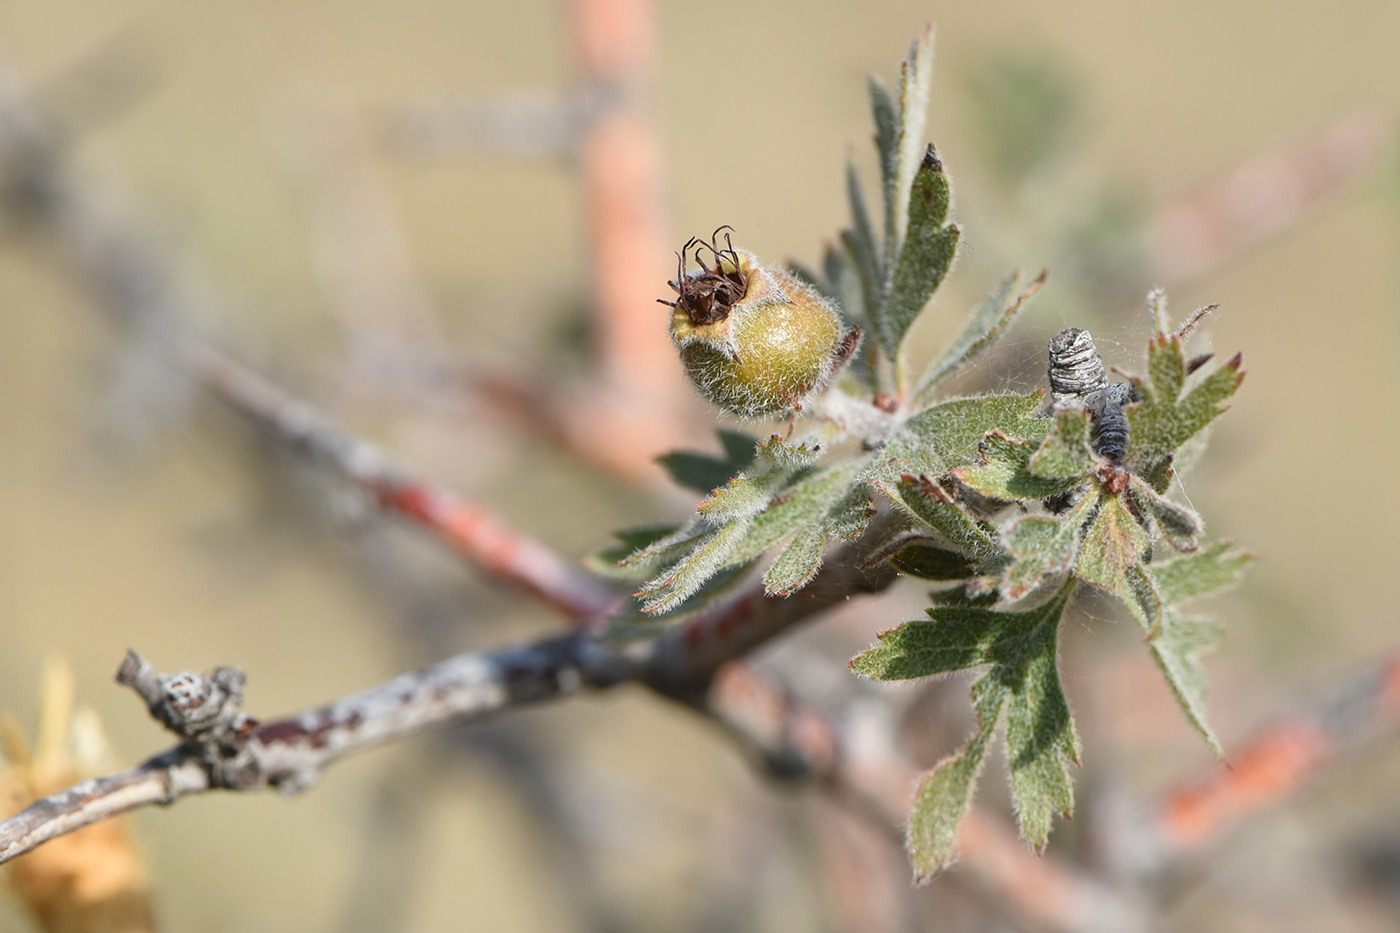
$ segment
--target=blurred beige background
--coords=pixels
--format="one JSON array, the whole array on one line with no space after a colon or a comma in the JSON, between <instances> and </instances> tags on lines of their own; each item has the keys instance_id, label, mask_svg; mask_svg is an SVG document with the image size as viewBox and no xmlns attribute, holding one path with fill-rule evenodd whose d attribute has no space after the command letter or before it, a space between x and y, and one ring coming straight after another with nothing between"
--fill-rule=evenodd
<instances>
[{"instance_id":1,"label":"blurred beige background","mask_svg":"<svg viewBox=\"0 0 1400 933\"><path fill-rule=\"evenodd\" d=\"M121 766L167 745L165 737L111 677L129 645L167 670L236 663L248 670L250 710L269 715L322 701L453 649L505 643L556 624L547 614L478 579L404 533L347 518L297 474L262 468L267 456L236 417L194 396L183 418L147 418L114 391L127 340L54 253L8 227L0 240L0 701L31 726L40 659L57 649L74 661L80 699L101 711ZM0 60L16 85L61 96L73 67L108 47L146 89L83 132L75 158L88 179L136 209L199 269L218 313L198 323L442 482L483 500L570 555L604 544L609 530L678 513L681 500L609 477L444 391L434 406L343 386L344 326L315 269L316 158L307 115L341 107L366 119L429 99L485 99L566 88L571 73L562 3L167 3L13 0L0 5ZM931 345L1008 271L1052 262L1042 245L975 225L988 174L972 147L967 75L1007 49L1058 61L1084 107L1070 177L1112 179L1148 213L1253 155L1365 109L1390 126L1400 104L1400 6L1381 2L1237 3L749 3L660 4L660 61L652 99L667 158L673 240L729 223L759 256L818 261L821 243L847 221L841 170L848 143L871 172L864 73L889 75L923 22L939 24L931 132L956 183L968 250L921 338ZM838 928L811 863L803 804L766 788L718 737L683 713L629 691L510 718L449 754L427 740L347 760L302 799L207 797L139 815L165 930L364 930L365 842L404 805L422 822L399 856L404 904L393 929L592 930L578 903L601 897L619 929L702 929L714 903L753 886L749 929ZM1396 159L1388 147L1366 174L1290 226L1171 291L1177 312L1219 301L1210 339L1222 353L1244 349L1249 379L1187 490L1215 535L1235 537L1261 555L1244 588L1219 605L1229 636L1214 660L1213 718L1228 747L1265 716L1396 645L1392 592L1400 501L1390 490L1400 451ZM524 367L578 365L577 322L588 297L580 194L572 171L558 159L394 156L368 138L369 157L423 298L414 327L462 357ZM1243 929L1394 929L1400 916L1324 869L1348 832L1400 835L1396 754L1381 752L1254 832L1281 864L1222 869L1232 891L1198 893L1167 916L1177 929L1200 929L1205 917ZM1141 795L1207 764L1208 753L1170 709L1146 662L1110 624L1083 631L1074 669L1077 709L1128 763L1121 771ZM1135 297L1075 314L1053 265L1044 304L1009 339L1029 357L1055 329L1089 319L1110 362L1131 369L1141 357L1147 319ZM588 820L562 833L587 853L582 881L514 777L544 767ZM1150 735L1091 706L1143 692ZM383 789L401 780L428 804L415 810ZM28 929L14 907L0 901L0 931Z\"/></svg>"}]
</instances>

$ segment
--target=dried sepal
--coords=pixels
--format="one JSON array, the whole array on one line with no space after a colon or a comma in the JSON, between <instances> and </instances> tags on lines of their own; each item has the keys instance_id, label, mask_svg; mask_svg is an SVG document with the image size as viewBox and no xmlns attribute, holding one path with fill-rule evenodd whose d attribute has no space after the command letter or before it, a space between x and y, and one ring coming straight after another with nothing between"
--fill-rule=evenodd
<instances>
[{"instance_id":1,"label":"dried sepal","mask_svg":"<svg viewBox=\"0 0 1400 933\"><path fill-rule=\"evenodd\" d=\"M145 861L133 839L129 821L120 818L96 823L54 840L4 867L5 885L35 918L37 929L78 933L142 933L156 929L150 898L150 880ZM5 752L9 760L0 770L0 804L14 814L38 800L111 768L110 755L100 720L92 709L74 705L74 679L70 665L58 656L45 661L41 681L38 740L32 750L15 722L5 715Z\"/></svg>"}]
</instances>

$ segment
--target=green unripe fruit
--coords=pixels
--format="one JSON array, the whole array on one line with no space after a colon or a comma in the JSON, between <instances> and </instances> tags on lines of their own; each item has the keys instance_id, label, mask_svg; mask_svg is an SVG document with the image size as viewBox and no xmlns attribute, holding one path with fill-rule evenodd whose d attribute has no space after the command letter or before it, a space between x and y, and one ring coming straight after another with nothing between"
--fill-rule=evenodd
<instances>
[{"instance_id":1,"label":"green unripe fruit","mask_svg":"<svg viewBox=\"0 0 1400 933\"><path fill-rule=\"evenodd\" d=\"M833 374L853 356L860 338L860 328L847 327L831 304L812 288L782 271L761 266L752 254L727 245L725 249L692 238L681 251L677 280L669 283L678 296L673 308L670 332L687 374L701 394L714 404L745 419L801 410L806 399L827 385ZM700 271L687 275L684 269L686 255L693 246ZM710 269L699 253L706 248L714 255L715 267Z\"/></svg>"}]
</instances>

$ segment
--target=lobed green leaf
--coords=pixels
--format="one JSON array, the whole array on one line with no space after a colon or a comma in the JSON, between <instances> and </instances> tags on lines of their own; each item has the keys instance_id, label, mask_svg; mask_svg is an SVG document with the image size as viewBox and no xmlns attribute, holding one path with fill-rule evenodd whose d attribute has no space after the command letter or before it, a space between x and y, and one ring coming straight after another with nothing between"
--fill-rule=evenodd
<instances>
[{"instance_id":1,"label":"lobed green leaf","mask_svg":"<svg viewBox=\"0 0 1400 933\"><path fill-rule=\"evenodd\" d=\"M1178 551L1195 551L1199 545L1199 537L1202 531L1200 518L1193 510L1165 498L1139 477L1133 476L1127 493L1139 512L1150 517L1158 532Z\"/></svg>"},{"instance_id":2,"label":"lobed green leaf","mask_svg":"<svg viewBox=\"0 0 1400 933\"><path fill-rule=\"evenodd\" d=\"M979 447L985 462L951 471L963 485L985 496L1004 501L1044 498L1070 489L1079 483L1079 479L1052 479L1034 475L1029 471L1029 460L1039 448L1039 439L1023 440L1012 438L999 430L988 435Z\"/></svg>"},{"instance_id":3,"label":"lobed green leaf","mask_svg":"<svg viewBox=\"0 0 1400 933\"><path fill-rule=\"evenodd\" d=\"M1205 696L1208 685L1206 674L1200 658L1217 644L1221 629L1216 621L1206 618L1182 616L1170 610L1164 610L1158 631L1149 641L1153 655L1186 716L1216 754L1223 758L1224 750L1205 719Z\"/></svg>"},{"instance_id":4,"label":"lobed green leaf","mask_svg":"<svg viewBox=\"0 0 1400 933\"><path fill-rule=\"evenodd\" d=\"M1184 601L1220 591L1238 584L1247 565L1254 560L1254 556L1228 540L1217 542L1194 553L1166 562L1148 564L1145 569L1161 602L1167 606L1174 606Z\"/></svg>"},{"instance_id":5,"label":"lobed green leaf","mask_svg":"<svg viewBox=\"0 0 1400 933\"><path fill-rule=\"evenodd\" d=\"M1025 640L1024 655L1005 675L1010 687L1006 734L1011 786L1022 836L1039 851L1044 849L1055 813L1068 817L1073 809L1073 784L1068 765L1078 764L1083 753L1060 679L1057 662L1058 614L1053 624L1042 624L1031 630Z\"/></svg>"},{"instance_id":6,"label":"lobed green leaf","mask_svg":"<svg viewBox=\"0 0 1400 933\"><path fill-rule=\"evenodd\" d=\"M1243 378L1242 359L1239 355L1201 380L1183 396L1189 370L1178 337L1158 336L1149 345L1148 379L1133 381L1144 401L1127 409L1130 428L1129 466L1132 472L1142 477L1159 492L1163 492L1170 477L1170 462L1178 450L1228 408L1226 402L1238 388Z\"/></svg>"},{"instance_id":7,"label":"lobed green leaf","mask_svg":"<svg viewBox=\"0 0 1400 933\"><path fill-rule=\"evenodd\" d=\"M1074 573L1080 579L1127 601L1130 596L1125 578L1128 569L1140 561L1150 545L1148 535L1125 506L1120 495L1101 495L1099 511L1085 535L1074 564Z\"/></svg>"},{"instance_id":8,"label":"lobed green leaf","mask_svg":"<svg viewBox=\"0 0 1400 933\"><path fill-rule=\"evenodd\" d=\"M958 827L969 808L1006 696L1006 691L998 688L994 682L984 679L975 690L978 729L962 750L940 762L921 779L908 826L908 844L918 883L922 883L952 863Z\"/></svg>"},{"instance_id":9,"label":"lobed green leaf","mask_svg":"<svg viewBox=\"0 0 1400 933\"><path fill-rule=\"evenodd\" d=\"M1039 449L1027 461L1027 471L1040 478L1081 481L1097 468L1092 442L1092 419L1087 411L1070 409L1057 413L1054 426Z\"/></svg>"}]
</instances>

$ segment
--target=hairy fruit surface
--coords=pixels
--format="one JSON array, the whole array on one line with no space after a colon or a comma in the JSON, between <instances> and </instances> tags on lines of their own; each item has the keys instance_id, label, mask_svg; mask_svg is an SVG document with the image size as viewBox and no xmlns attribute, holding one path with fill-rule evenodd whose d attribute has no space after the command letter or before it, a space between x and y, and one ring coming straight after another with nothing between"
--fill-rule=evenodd
<instances>
[{"instance_id":1,"label":"hairy fruit surface","mask_svg":"<svg viewBox=\"0 0 1400 933\"><path fill-rule=\"evenodd\" d=\"M784 272L762 266L751 253L729 247L727 236L725 249L693 238L680 253L677 279L669 283L678 296L676 302L664 302L673 308L670 332L687 374L701 394L712 403L744 419L801 410L804 401L827 384L833 374L853 355L859 342L860 329L846 326L831 304L812 288ZM685 273L686 257L693 247L699 271ZM707 249L714 257L713 269L700 256Z\"/></svg>"}]
</instances>

